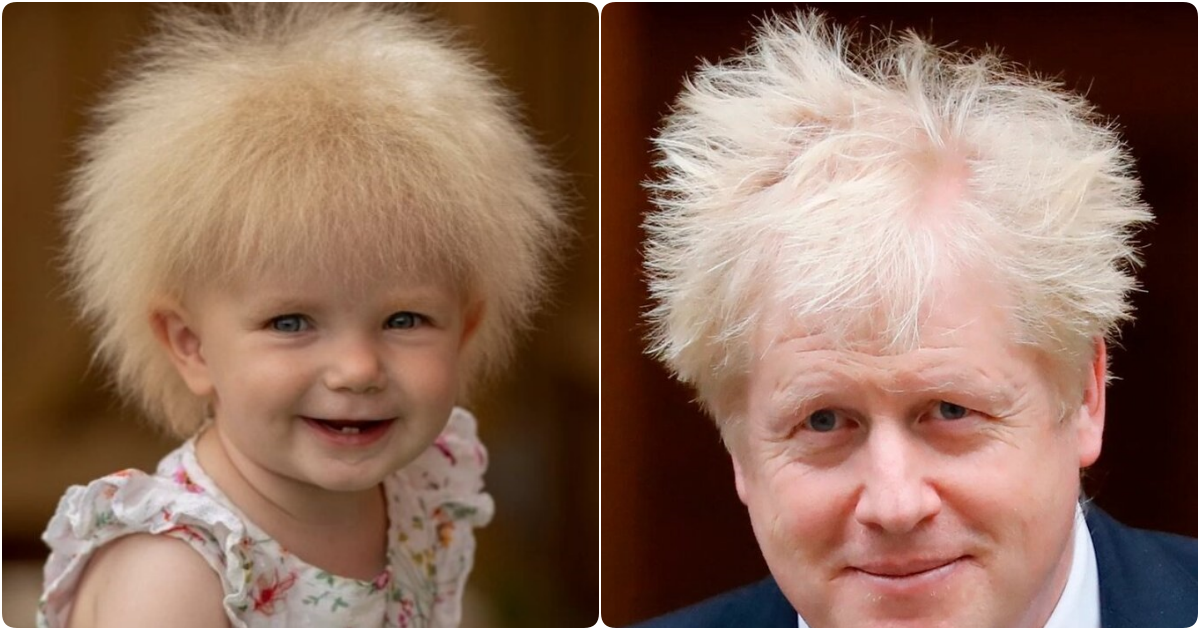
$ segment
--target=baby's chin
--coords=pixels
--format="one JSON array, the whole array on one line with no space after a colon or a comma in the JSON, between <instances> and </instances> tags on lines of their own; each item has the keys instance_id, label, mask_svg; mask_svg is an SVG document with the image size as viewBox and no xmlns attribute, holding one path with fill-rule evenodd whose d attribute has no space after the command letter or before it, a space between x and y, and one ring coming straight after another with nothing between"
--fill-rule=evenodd
<instances>
[{"instance_id":1,"label":"baby's chin","mask_svg":"<svg viewBox=\"0 0 1200 630\"><path fill-rule=\"evenodd\" d=\"M313 479L308 482L326 492L349 493L356 493L371 490L378 487L388 475L380 475L382 476L360 477L353 479Z\"/></svg>"},{"instance_id":2,"label":"baby's chin","mask_svg":"<svg viewBox=\"0 0 1200 630\"><path fill-rule=\"evenodd\" d=\"M350 493L362 492L375 489L387 478L411 463L413 458L393 458L362 461L351 464L344 462L324 462L321 467L310 466L300 472L303 482L327 492Z\"/></svg>"}]
</instances>

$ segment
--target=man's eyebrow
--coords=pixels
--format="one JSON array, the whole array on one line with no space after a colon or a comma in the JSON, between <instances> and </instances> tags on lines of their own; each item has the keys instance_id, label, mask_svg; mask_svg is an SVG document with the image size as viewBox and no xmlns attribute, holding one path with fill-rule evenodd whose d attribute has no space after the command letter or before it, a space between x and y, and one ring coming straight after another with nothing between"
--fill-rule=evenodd
<instances>
[{"instance_id":1,"label":"man's eyebrow","mask_svg":"<svg viewBox=\"0 0 1200 630\"><path fill-rule=\"evenodd\" d=\"M809 405L814 401L823 397L836 388L844 388L845 375L830 371L808 371L782 381L771 391L768 400L768 411L774 415L780 416L790 414Z\"/></svg>"},{"instance_id":2,"label":"man's eyebrow","mask_svg":"<svg viewBox=\"0 0 1200 630\"><path fill-rule=\"evenodd\" d=\"M958 367L940 366L934 369L915 373L908 373L894 379L885 390L892 393L913 392L935 393L962 392L977 398L982 398L993 404L1009 403L1015 398L1016 385L1007 379L987 374L977 367Z\"/></svg>"},{"instance_id":3,"label":"man's eyebrow","mask_svg":"<svg viewBox=\"0 0 1200 630\"><path fill-rule=\"evenodd\" d=\"M769 411L774 414L779 415L787 414L803 408L821 396L819 392L809 388L790 386L775 390L769 398Z\"/></svg>"},{"instance_id":4,"label":"man's eyebrow","mask_svg":"<svg viewBox=\"0 0 1200 630\"><path fill-rule=\"evenodd\" d=\"M950 366L946 365L899 374L885 383L864 384L854 380L852 376L835 371L811 371L781 382L772 390L768 402L768 410L774 415L781 416L796 412L833 393L844 392L857 386L874 388L878 387L885 392L895 394L940 394L961 393L976 399L981 399L993 405L1008 405L1017 398L1017 386L1008 380L987 374L975 366Z\"/></svg>"}]
</instances>

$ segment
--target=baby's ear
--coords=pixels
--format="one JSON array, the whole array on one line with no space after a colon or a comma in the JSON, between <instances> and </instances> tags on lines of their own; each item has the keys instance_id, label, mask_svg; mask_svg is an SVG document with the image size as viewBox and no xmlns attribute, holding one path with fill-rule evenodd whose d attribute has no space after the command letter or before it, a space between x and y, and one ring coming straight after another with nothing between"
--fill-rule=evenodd
<instances>
[{"instance_id":1,"label":"baby's ear","mask_svg":"<svg viewBox=\"0 0 1200 630\"><path fill-rule=\"evenodd\" d=\"M167 353L175 367L192 393L202 398L211 395L214 389L207 365L203 355L201 339L195 328L193 319L182 306L173 303L162 305L151 312L150 323L156 338Z\"/></svg>"},{"instance_id":2,"label":"baby's ear","mask_svg":"<svg viewBox=\"0 0 1200 630\"><path fill-rule=\"evenodd\" d=\"M461 340L461 344L465 346L473 337L478 330L479 326L483 319L485 308L485 303L481 300L471 303L465 311L463 331Z\"/></svg>"}]
</instances>

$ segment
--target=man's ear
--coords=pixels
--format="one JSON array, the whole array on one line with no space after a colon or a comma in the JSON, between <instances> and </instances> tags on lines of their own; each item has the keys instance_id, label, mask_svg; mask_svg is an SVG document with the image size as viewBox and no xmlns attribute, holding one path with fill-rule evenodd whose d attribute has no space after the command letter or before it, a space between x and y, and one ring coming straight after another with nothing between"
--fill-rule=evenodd
<instances>
[{"instance_id":1,"label":"man's ear","mask_svg":"<svg viewBox=\"0 0 1200 630\"><path fill-rule=\"evenodd\" d=\"M1107 364L1106 344L1102 336L1095 340L1094 358L1087 376L1087 382L1076 422L1077 440L1079 455L1079 468L1085 468L1092 465L1100 456L1105 418L1105 399Z\"/></svg>"},{"instance_id":2,"label":"man's ear","mask_svg":"<svg viewBox=\"0 0 1200 630\"><path fill-rule=\"evenodd\" d=\"M731 457L733 465L735 480L735 484L738 495L743 504L747 504L747 499L745 481L741 467L736 457Z\"/></svg>"},{"instance_id":3,"label":"man's ear","mask_svg":"<svg viewBox=\"0 0 1200 630\"><path fill-rule=\"evenodd\" d=\"M150 316L150 323L155 336L166 352L190 391L200 397L208 397L215 391L203 353L201 340L187 311L177 304L169 304L153 310Z\"/></svg>"},{"instance_id":4,"label":"man's ear","mask_svg":"<svg viewBox=\"0 0 1200 630\"><path fill-rule=\"evenodd\" d=\"M709 411L718 421L721 439L732 461L736 491L742 503L748 505L747 481L739 459L741 453L743 453L746 445L741 430L745 428L737 425L741 422L729 412L731 400L727 391L725 396L713 398L708 401Z\"/></svg>"}]
</instances>

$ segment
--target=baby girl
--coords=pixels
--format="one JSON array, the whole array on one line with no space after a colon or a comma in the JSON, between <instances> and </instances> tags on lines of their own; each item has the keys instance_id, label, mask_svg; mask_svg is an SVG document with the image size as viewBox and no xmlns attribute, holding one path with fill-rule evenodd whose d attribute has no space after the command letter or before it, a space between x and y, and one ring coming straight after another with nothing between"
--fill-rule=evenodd
<instances>
[{"instance_id":1,"label":"baby girl","mask_svg":"<svg viewBox=\"0 0 1200 630\"><path fill-rule=\"evenodd\" d=\"M500 367L542 293L545 269L563 232L554 176L514 114L515 104L491 77L429 22L401 9L373 6L234 6L214 11L174 7L163 10L154 36L99 107L67 199L68 266L82 315L98 330L98 358L109 367L120 390L184 443L150 474L128 469L67 491L43 538L51 546L38 622L45 626L445 626L458 624L463 586L473 563L473 529L488 522L494 508L481 483L487 460L472 414L457 405L474 383Z\"/></svg>"}]
</instances>

